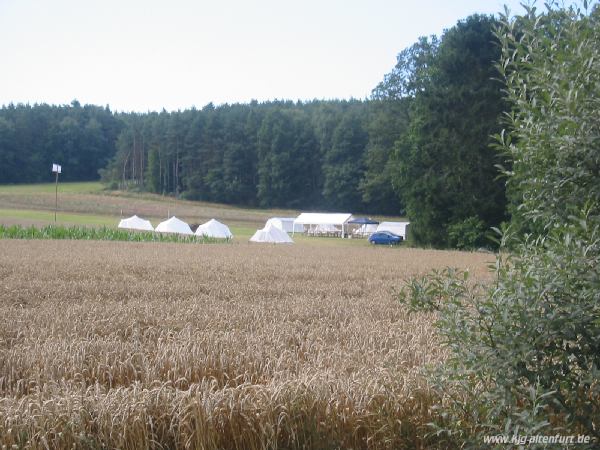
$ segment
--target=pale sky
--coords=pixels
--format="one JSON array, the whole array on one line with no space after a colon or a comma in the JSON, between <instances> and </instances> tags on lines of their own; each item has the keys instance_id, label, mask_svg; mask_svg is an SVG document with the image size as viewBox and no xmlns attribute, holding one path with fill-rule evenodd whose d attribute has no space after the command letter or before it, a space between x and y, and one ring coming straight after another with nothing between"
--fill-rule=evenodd
<instances>
[{"instance_id":1,"label":"pale sky","mask_svg":"<svg viewBox=\"0 0 600 450\"><path fill-rule=\"evenodd\" d=\"M441 33L472 13L498 13L506 2L513 12L523 12L517 0L216 0L0 0L0 105L23 103L69 104L74 98L83 104L110 105L112 110L137 112L199 108L210 102L215 104L284 99L296 100L365 98L393 67L398 53L415 42L419 36Z\"/></svg>"}]
</instances>

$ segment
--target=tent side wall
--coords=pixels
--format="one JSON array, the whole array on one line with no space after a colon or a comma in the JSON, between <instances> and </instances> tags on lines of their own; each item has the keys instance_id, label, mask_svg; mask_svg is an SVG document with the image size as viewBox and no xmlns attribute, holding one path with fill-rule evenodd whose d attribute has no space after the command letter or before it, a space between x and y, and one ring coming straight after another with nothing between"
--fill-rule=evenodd
<instances>
[{"instance_id":1,"label":"tent side wall","mask_svg":"<svg viewBox=\"0 0 600 450\"><path fill-rule=\"evenodd\" d=\"M286 218L274 217L267 220L265 227L272 225L288 233L296 233L294 232L303 233L304 231L304 226L301 224L296 224L295 218Z\"/></svg>"},{"instance_id":2,"label":"tent side wall","mask_svg":"<svg viewBox=\"0 0 600 450\"><path fill-rule=\"evenodd\" d=\"M377 231L389 231L402 237L406 240L406 232L409 222L381 222L377 228Z\"/></svg>"},{"instance_id":3,"label":"tent side wall","mask_svg":"<svg viewBox=\"0 0 600 450\"><path fill-rule=\"evenodd\" d=\"M308 226L307 234L320 235L338 235L342 237L346 236L348 231L347 223L353 216L349 213L302 213L294 220L294 228L299 224L303 226ZM325 227L336 227L335 231ZM323 229L328 231L319 232L319 227Z\"/></svg>"}]
</instances>

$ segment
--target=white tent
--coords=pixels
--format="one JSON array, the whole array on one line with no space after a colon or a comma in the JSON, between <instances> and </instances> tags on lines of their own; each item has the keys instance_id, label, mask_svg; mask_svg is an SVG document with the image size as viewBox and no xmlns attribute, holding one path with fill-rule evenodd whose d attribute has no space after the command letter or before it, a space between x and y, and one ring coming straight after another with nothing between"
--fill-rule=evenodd
<instances>
[{"instance_id":1,"label":"white tent","mask_svg":"<svg viewBox=\"0 0 600 450\"><path fill-rule=\"evenodd\" d=\"M194 235L190 228L188 224L173 216L169 219L160 223L156 228L155 231L163 233L172 233L188 235Z\"/></svg>"},{"instance_id":2,"label":"white tent","mask_svg":"<svg viewBox=\"0 0 600 450\"><path fill-rule=\"evenodd\" d=\"M406 239L406 228L409 222L381 222L377 228L377 232L382 231L389 231Z\"/></svg>"},{"instance_id":3,"label":"white tent","mask_svg":"<svg viewBox=\"0 0 600 450\"><path fill-rule=\"evenodd\" d=\"M294 227L298 224L309 227L309 232L321 233L325 232L330 233L339 233L342 237L346 234L347 226L347 222L352 219L352 214L348 213L302 213L294 220Z\"/></svg>"},{"instance_id":4,"label":"white tent","mask_svg":"<svg viewBox=\"0 0 600 450\"><path fill-rule=\"evenodd\" d=\"M229 239L233 237L233 236L229 228L225 225L214 219L213 219L201 225L196 229L195 234L197 236L204 236L214 238L225 239Z\"/></svg>"},{"instance_id":5,"label":"white tent","mask_svg":"<svg viewBox=\"0 0 600 450\"><path fill-rule=\"evenodd\" d=\"M274 217L269 219L266 223L265 227L271 224L280 229L286 232L291 233L293 232L302 233L304 232L304 228L302 224L294 224L295 218L290 218Z\"/></svg>"},{"instance_id":6,"label":"white tent","mask_svg":"<svg viewBox=\"0 0 600 450\"><path fill-rule=\"evenodd\" d=\"M268 243L294 243L287 233L274 226L271 224L266 226L262 230L257 230L253 236L250 239L251 242Z\"/></svg>"},{"instance_id":7,"label":"white tent","mask_svg":"<svg viewBox=\"0 0 600 450\"><path fill-rule=\"evenodd\" d=\"M353 232L354 235L359 236L368 236L373 233L377 231L378 224L363 224Z\"/></svg>"},{"instance_id":8,"label":"white tent","mask_svg":"<svg viewBox=\"0 0 600 450\"><path fill-rule=\"evenodd\" d=\"M118 228L134 230L149 231L154 231L154 229L150 222L150 221L139 218L136 214L134 216L124 219L120 220Z\"/></svg>"}]
</instances>

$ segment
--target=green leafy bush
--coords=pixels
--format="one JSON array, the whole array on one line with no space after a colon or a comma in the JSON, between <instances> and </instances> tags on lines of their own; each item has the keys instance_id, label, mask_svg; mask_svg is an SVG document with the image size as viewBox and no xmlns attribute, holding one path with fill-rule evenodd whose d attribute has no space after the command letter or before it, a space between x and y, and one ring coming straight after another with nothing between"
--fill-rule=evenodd
<instances>
[{"instance_id":1,"label":"green leafy bush","mask_svg":"<svg viewBox=\"0 0 600 450\"><path fill-rule=\"evenodd\" d=\"M448 226L448 238L449 246L457 249L466 250L476 249L480 247L484 247L490 243L486 239L486 225L481 219L476 216L472 216L460 222L452 224Z\"/></svg>"},{"instance_id":2,"label":"green leafy bush","mask_svg":"<svg viewBox=\"0 0 600 450\"><path fill-rule=\"evenodd\" d=\"M446 365L431 372L431 380L445 400L436 429L452 440L469 441L476 447L482 444L482 435L505 433L509 435L562 434L586 434L600 439L600 320L600 230L597 225L590 229L589 217L573 218L563 227L553 229L547 236L523 240L518 246L518 254L498 256L496 267L496 282L486 288L472 285L467 273L449 269L408 281L400 295L400 300L411 311L439 312L436 327L451 352ZM581 239L585 234L592 240Z\"/></svg>"}]
</instances>

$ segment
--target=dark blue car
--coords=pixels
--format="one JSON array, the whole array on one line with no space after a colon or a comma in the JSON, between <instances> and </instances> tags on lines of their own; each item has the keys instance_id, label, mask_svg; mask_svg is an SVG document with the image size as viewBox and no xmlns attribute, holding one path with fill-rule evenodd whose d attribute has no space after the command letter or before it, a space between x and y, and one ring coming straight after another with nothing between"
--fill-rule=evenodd
<instances>
[{"instance_id":1,"label":"dark blue car","mask_svg":"<svg viewBox=\"0 0 600 450\"><path fill-rule=\"evenodd\" d=\"M388 231L381 231L372 234L368 239L371 244L392 245L396 245L400 243L403 239L403 237Z\"/></svg>"}]
</instances>

